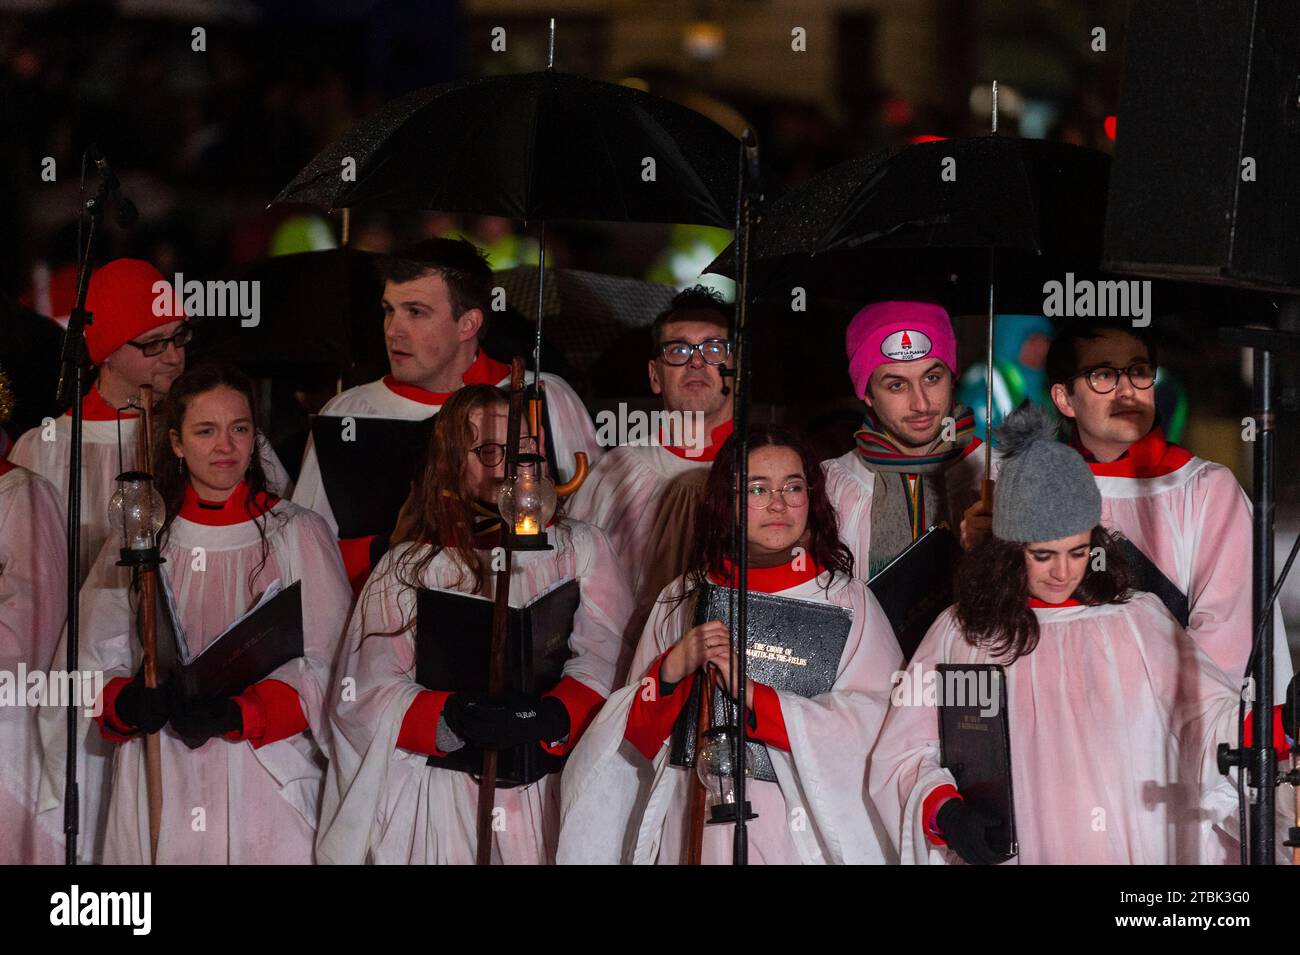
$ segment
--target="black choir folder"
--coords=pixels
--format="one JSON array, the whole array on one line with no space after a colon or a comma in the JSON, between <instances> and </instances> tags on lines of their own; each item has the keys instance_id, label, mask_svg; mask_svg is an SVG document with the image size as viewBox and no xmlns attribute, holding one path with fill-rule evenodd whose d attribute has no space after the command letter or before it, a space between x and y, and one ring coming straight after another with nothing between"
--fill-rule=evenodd
<instances>
[{"instance_id":1,"label":"black choir folder","mask_svg":"<svg viewBox=\"0 0 1300 955\"><path fill-rule=\"evenodd\" d=\"M301 585L300 580L282 589L278 580L269 587L256 604L195 655L190 656L164 575L159 574L156 640L160 684L176 684L188 699L206 698L237 695L253 684L265 678L285 663L304 655Z\"/></svg>"},{"instance_id":2,"label":"black choir folder","mask_svg":"<svg viewBox=\"0 0 1300 955\"><path fill-rule=\"evenodd\" d=\"M989 830L990 845L1005 861L1018 855L1013 796L1005 672L1002 666L994 664L937 664L936 669L946 696L949 687L959 685L975 689L977 698L969 705L944 702L939 706L939 730L941 750L941 765L953 774L958 789L967 803L1003 820L1003 825ZM986 716L983 711L988 708L978 698L981 686L993 690L997 696L997 713Z\"/></svg>"},{"instance_id":3,"label":"black choir folder","mask_svg":"<svg viewBox=\"0 0 1300 955\"><path fill-rule=\"evenodd\" d=\"M483 692L487 691L493 602L485 597L438 590L420 590L417 595L416 642L416 681L425 688L458 692ZM570 653L568 644L580 598L580 582L571 579L534 598L522 608L509 608L506 690L535 697L559 683ZM531 783L563 767L564 759L547 753L536 743L498 752L497 785L507 788ZM482 769L483 749L469 743L444 757L428 757L431 766L479 775Z\"/></svg>"},{"instance_id":4,"label":"black choir folder","mask_svg":"<svg viewBox=\"0 0 1300 955\"><path fill-rule=\"evenodd\" d=\"M351 416L351 422L345 429L345 416L319 416L315 418L311 427L312 439L321 472L322 482L342 540L390 533L409 494L411 483L418 478L425 460L434 419L412 420Z\"/></svg>"},{"instance_id":5,"label":"black choir folder","mask_svg":"<svg viewBox=\"0 0 1300 955\"><path fill-rule=\"evenodd\" d=\"M853 613L846 608L750 591L747 614L747 676L754 681L807 698L830 692L838 675L839 665L852 625ZM704 681L697 679L684 709L674 725L671 741L670 760L676 766L694 767L701 687ZM718 619L730 625L735 592L725 587L705 583L697 596L695 624ZM766 746L752 741L747 742L747 767L752 768L753 778L771 782L777 781ZM721 688L713 687L712 726L735 724L736 718L728 720ZM727 701L731 714L734 718L735 706Z\"/></svg>"},{"instance_id":6,"label":"black choir folder","mask_svg":"<svg viewBox=\"0 0 1300 955\"><path fill-rule=\"evenodd\" d=\"M869 586L890 622L906 663L911 659L929 628L941 613L954 602L954 576L961 549L957 540L945 524L939 523L930 528L869 581Z\"/></svg>"},{"instance_id":7,"label":"black choir folder","mask_svg":"<svg viewBox=\"0 0 1300 955\"><path fill-rule=\"evenodd\" d=\"M418 420L342 415L317 415L312 422L311 432L324 488L342 540L390 533L409 494L411 483L420 479L437 414ZM559 475L553 442L546 441L545 452L551 476ZM550 433L548 402L542 400L543 428ZM534 393L531 385L524 390L527 399ZM345 429L345 418L352 420Z\"/></svg>"}]
</instances>

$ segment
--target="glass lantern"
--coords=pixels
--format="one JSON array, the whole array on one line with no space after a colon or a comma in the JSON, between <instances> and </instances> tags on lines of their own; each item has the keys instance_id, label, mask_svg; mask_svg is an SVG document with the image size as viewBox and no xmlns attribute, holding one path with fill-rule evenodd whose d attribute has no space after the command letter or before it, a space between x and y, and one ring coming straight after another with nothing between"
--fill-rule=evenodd
<instances>
[{"instance_id":1,"label":"glass lantern","mask_svg":"<svg viewBox=\"0 0 1300 955\"><path fill-rule=\"evenodd\" d=\"M505 527L506 546L513 550L551 550L545 529L547 523L556 512L557 498L554 483L541 472L545 459L539 454L520 454L515 478L506 480L498 494L498 505Z\"/></svg>"},{"instance_id":2,"label":"glass lantern","mask_svg":"<svg viewBox=\"0 0 1300 955\"><path fill-rule=\"evenodd\" d=\"M127 471L116 477L117 488L109 501L108 510L109 525L120 537L122 548L118 566L158 564L163 562L156 545L156 536L164 523L165 506L149 474L138 471Z\"/></svg>"},{"instance_id":3,"label":"glass lantern","mask_svg":"<svg viewBox=\"0 0 1300 955\"><path fill-rule=\"evenodd\" d=\"M705 732L699 745L696 760L696 771L706 790L709 810L708 824L734 823L738 819L735 788L735 763L736 747L739 731L736 726L724 725L715 727ZM752 812L750 802L746 800L744 806L745 819L753 819L758 817ZM747 759L745 770L747 784L752 775L752 760Z\"/></svg>"}]
</instances>

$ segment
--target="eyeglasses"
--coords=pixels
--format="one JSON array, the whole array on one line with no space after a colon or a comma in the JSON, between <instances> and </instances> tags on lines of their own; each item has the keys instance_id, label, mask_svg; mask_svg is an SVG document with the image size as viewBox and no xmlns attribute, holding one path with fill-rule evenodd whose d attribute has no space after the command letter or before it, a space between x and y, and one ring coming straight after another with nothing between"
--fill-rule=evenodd
<instances>
[{"instance_id":1,"label":"eyeglasses","mask_svg":"<svg viewBox=\"0 0 1300 955\"><path fill-rule=\"evenodd\" d=\"M806 483L800 482L793 482L777 489L769 488L759 484L749 485L747 496L748 506L752 509L764 510L770 507L776 495L780 495L783 504L789 508L800 508L808 505L808 489Z\"/></svg>"},{"instance_id":2,"label":"eyeglasses","mask_svg":"<svg viewBox=\"0 0 1300 955\"><path fill-rule=\"evenodd\" d=\"M724 339L708 339L698 344L694 344L683 340L675 340L664 342L659 345L660 355L665 363L672 366L683 366L689 363L697 351L705 363L716 366L724 364L731 353L731 342Z\"/></svg>"},{"instance_id":3,"label":"eyeglasses","mask_svg":"<svg viewBox=\"0 0 1300 955\"><path fill-rule=\"evenodd\" d=\"M174 344L177 349L183 349L191 342L194 333L193 328L189 323L182 323L181 327L170 337L150 340L145 342L130 340L127 343L141 350L144 356L153 357L163 354L169 346Z\"/></svg>"},{"instance_id":4,"label":"eyeglasses","mask_svg":"<svg viewBox=\"0 0 1300 955\"><path fill-rule=\"evenodd\" d=\"M1144 361L1135 363L1121 370L1109 365L1098 366L1078 372L1074 377L1085 377L1091 389L1098 394L1109 394L1117 388L1121 376L1127 376L1133 387L1140 390L1147 390L1154 385L1156 374L1156 368L1152 363Z\"/></svg>"},{"instance_id":5,"label":"eyeglasses","mask_svg":"<svg viewBox=\"0 0 1300 955\"><path fill-rule=\"evenodd\" d=\"M484 467L493 468L501 464L504 460L507 446L503 443L485 443L470 449L471 453L476 454ZM520 437L520 445L521 453L530 454L535 454L537 447L536 438L532 436Z\"/></svg>"}]
</instances>

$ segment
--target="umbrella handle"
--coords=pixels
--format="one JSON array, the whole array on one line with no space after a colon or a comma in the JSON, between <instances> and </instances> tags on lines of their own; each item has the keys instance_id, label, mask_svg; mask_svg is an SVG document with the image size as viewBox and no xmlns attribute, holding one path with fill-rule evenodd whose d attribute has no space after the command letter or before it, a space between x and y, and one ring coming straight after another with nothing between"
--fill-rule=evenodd
<instances>
[{"instance_id":1,"label":"umbrella handle","mask_svg":"<svg viewBox=\"0 0 1300 955\"><path fill-rule=\"evenodd\" d=\"M589 471L588 456L583 452L574 453L575 465L574 473L570 480L556 486L556 494L558 498L565 498L576 492L585 481Z\"/></svg>"}]
</instances>

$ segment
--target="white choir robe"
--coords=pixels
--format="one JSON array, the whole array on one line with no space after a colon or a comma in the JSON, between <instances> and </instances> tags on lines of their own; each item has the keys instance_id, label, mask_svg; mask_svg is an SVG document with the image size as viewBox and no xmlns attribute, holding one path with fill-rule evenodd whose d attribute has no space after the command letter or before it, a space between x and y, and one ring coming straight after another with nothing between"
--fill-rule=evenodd
<instances>
[{"instance_id":1,"label":"white choir robe","mask_svg":"<svg viewBox=\"0 0 1300 955\"><path fill-rule=\"evenodd\" d=\"M334 683L354 688L332 697L333 759L327 774L316 857L323 864L471 864L475 861L478 785L470 774L427 765L428 755L397 747L406 713L424 689L415 680L414 628L389 636L415 621L416 592L397 580L396 562L415 545L403 544L384 555L365 586L348 629ZM569 580L578 579L582 598L569 640L570 655L562 673L604 699L623 677L631 650L623 635L632 607L632 595L608 541L599 529L572 520L551 525L553 551L513 552L509 604L519 606ZM548 864L553 862L558 825L558 777L553 773L528 786L496 790L495 805L502 825L494 827L492 857L494 864ZM468 592L473 578L459 583L460 567L444 550L426 568L422 582L426 589ZM490 551L480 551L487 599L496 593ZM463 634L447 633L447 639L465 639ZM563 754L566 744L549 749Z\"/></svg>"},{"instance_id":2,"label":"white choir robe","mask_svg":"<svg viewBox=\"0 0 1300 955\"><path fill-rule=\"evenodd\" d=\"M783 691L775 691L791 750L767 746L778 781L749 780L745 797L758 817L749 823L749 862L766 864L881 863L895 861L888 837L865 797L865 762L888 708L891 679L902 663L900 649L882 609L861 581L840 576L825 591L826 574L776 592L779 596L844 607L853 611L853 621L832 691L809 699ZM573 753L563 774L559 862L563 864L676 864L682 861L689 828L688 809L695 773L669 763L670 737L665 739L652 761L625 737L636 697L655 685L660 659L691 627L694 599L677 600L688 584L681 577L666 589L649 618L632 664L633 681L612 696ZM731 864L734 825L705 825L702 858L704 864ZM688 691L687 678L673 692Z\"/></svg>"},{"instance_id":3,"label":"white choir robe","mask_svg":"<svg viewBox=\"0 0 1300 955\"><path fill-rule=\"evenodd\" d=\"M827 495L835 508L840 537L853 555L855 575L868 580L870 573L871 519L875 474L863 464L856 450L850 450L839 457L822 462ZM948 493L951 531L959 536L962 511L979 497L985 451L979 439L972 439L969 452L943 472ZM995 452L993 459L993 473L996 478L998 457ZM927 515L927 520L933 524L934 519Z\"/></svg>"},{"instance_id":4,"label":"white choir robe","mask_svg":"<svg viewBox=\"0 0 1300 955\"><path fill-rule=\"evenodd\" d=\"M603 528L625 569L637 599L638 612L633 622L635 636L639 635L650 608L664 587L685 571L692 542L697 511L716 445L697 457L682 457L662 446L621 446L607 451L579 490L564 503L566 515Z\"/></svg>"},{"instance_id":5,"label":"white choir robe","mask_svg":"<svg viewBox=\"0 0 1300 955\"><path fill-rule=\"evenodd\" d=\"M1021 864L1221 864L1238 859L1236 783L1218 773L1215 750L1221 741L1236 745L1237 691L1152 594L1136 592L1126 604L1035 607L1041 637L1035 650L1005 668L1014 809ZM904 864L948 864L961 861L945 847L931 844L925 833L924 802L939 786L956 784L951 772L941 767L937 709L932 691L927 703L923 685L936 664L999 663L964 639L950 607L932 625L908 668L908 680L900 685L869 762L869 790Z\"/></svg>"},{"instance_id":6,"label":"white choir robe","mask_svg":"<svg viewBox=\"0 0 1300 955\"><path fill-rule=\"evenodd\" d=\"M110 499L117 488L115 479L120 473L138 468L137 439L138 416L124 417L120 420L120 457L119 452L119 422L114 411L93 386L83 400L83 417L80 555L81 583L85 582L92 563L110 535L107 512ZM70 413L24 432L8 455L13 462L38 474L54 485L66 511L72 419ZM287 473L266 438L259 434L258 451L271 493L286 495L290 485Z\"/></svg>"},{"instance_id":7,"label":"white choir robe","mask_svg":"<svg viewBox=\"0 0 1300 955\"><path fill-rule=\"evenodd\" d=\"M1252 646L1252 526L1250 501L1228 468L1194 456L1176 445L1167 445L1158 427L1130 447L1127 458L1105 464L1089 462L1102 496L1102 524L1130 539L1188 599L1189 612L1188 633L1236 685L1241 683ZM1279 603L1274 605L1274 699L1279 703L1294 671Z\"/></svg>"},{"instance_id":8,"label":"white choir robe","mask_svg":"<svg viewBox=\"0 0 1300 955\"><path fill-rule=\"evenodd\" d=\"M541 376L546 394L549 419L554 433L547 436L553 445L560 473L557 484L573 475L575 452L585 452L589 465L595 465L601 454L590 415L574 391L562 378L543 372ZM442 405L401 395L389 385L388 377L346 390L323 405L320 415L334 417L366 417L408 420L424 420L436 414ZM338 525L326 493L314 445L309 437L293 497L295 502L322 515L337 535ZM476 365L496 366L481 353ZM498 385L509 387L508 368L506 376ZM465 376L472 381L474 376L468 371ZM531 375L526 375L526 383L531 383Z\"/></svg>"},{"instance_id":9,"label":"white choir robe","mask_svg":"<svg viewBox=\"0 0 1300 955\"><path fill-rule=\"evenodd\" d=\"M286 587L301 580L305 654L269 674L296 691L310 730L254 748L251 742L212 738L193 751L167 726L160 733L164 810L156 860L160 863L217 864L311 864L328 736L323 704L332 665L344 628L352 596L333 536L319 515L280 500L265 518L268 559L250 583L250 575L262 561L262 542L254 520L218 527L176 517L161 549L188 649L196 654L246 610L277 578ZM82 801L82 853L92 862L146 864L149 860L149 832L143 737L137 734L124 743L108 742L94 723L85 721L79 759ZM107 544L81 592L81 667L104 672L105 685L115 677L132 678L143 662L124 570L115 565L119 549ZM63 758L47 759L42 806L62 812ZM63 740L61 714L42 713L47 750Z\"/></svg>"},{"instance_id":10,"label":"white choir robe","mask_svg":"<svg viewBox=\"0 0 1300 955\"><path fill-rule=\"evenodd\" d=\"M61 818L36 816L42 757L38 720L42 700L28 696L33 683L19 679L20 666L30 675L64 667L54 656L66 618L66 557L64 512L52 485L31 472L0 459L0 670L14 680L8 691L0 690L0 864L57 864L63 861Z\"/></svg>"}]
</instances>

